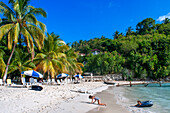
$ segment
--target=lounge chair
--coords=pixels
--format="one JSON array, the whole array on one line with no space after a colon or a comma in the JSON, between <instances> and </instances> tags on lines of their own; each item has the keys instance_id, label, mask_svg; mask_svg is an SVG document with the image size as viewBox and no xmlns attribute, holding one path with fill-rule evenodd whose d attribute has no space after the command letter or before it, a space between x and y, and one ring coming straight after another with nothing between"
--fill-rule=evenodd
<instances>
[{"instance_id":1,"label":"lounge chair","mask_svg":"<svg viewBox=\"0 0 170 113\"><path fill-rule=\"evenodd\" d=\"M34 82L34 78L30 78L30 84L33 84Z\"/></svg>"},{"instance_id":2,"label":"lounge chair","mask_svg":"<svg viewBox=\"0 0 170 113\"><path fill-rule=\"evenodd\" d=\"M71 83L71 80L69 79L67 79L67 83Z\"/></svg>"},{"instance_id":3,"label":"lounge chair","mask_svg":"<svg viewBox=\"0 0 170 113\"><path fill-rule=\"evenodd\" d=\"M62 84L58 78L57 80L57 84L60 85Z\"/></svg>"},{"instance_id":4,"label":"lounge chair","mask_svg":"<svg viewBox=\"0 0 170 113\"><path fill-rule=\"evenodd\" d=\"M47 84L52 84L51 79L48 79Z\"/></svg>"},{"instance_id":5,"label":"lounge chair","mask_svg":"<svg viewBox=\"0 0 170 113\"><path fill-rule=\"evenodd\" d=\"M37 79L34 79L34 83L37 83Z\"/></svg>"},{"instance_id":6,"label":"lounge chair","mask_svg":"<svg viewBox=\"0 0 170 113\"><path fill-rule=\"evenodd\" d=\"M7 85L10 86L11 86L11 79L7 79Z\"/></svg>"},{"instance_id":7,"label":"lounge chair","mask_svg":"<svg viewBox=\"0 0 170 113\"><path fill-rule=\"evenodd\" d=\"M21 81L23 85L23 87L29 87L30 86L30 82L26 82L25 78L23 76L21 80Z\"/></svg>"}]
</instances>

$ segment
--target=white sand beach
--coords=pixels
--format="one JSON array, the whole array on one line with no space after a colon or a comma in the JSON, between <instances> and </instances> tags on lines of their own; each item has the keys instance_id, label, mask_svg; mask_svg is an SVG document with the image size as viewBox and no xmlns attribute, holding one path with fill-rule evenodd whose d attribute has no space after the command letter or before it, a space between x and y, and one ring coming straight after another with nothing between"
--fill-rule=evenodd
<instances>
[{"instance_id":1,"label":"white sand beach","mask_svg":"<svg viewBox=\"0 0 170 113\"><path fill-rule=\"evenodd\" d=\"M46 113L73 113L86 112L90 110L91 109L95 108L95 106L88 104L89 100L88 98L88 94L78 93L80 92L74 92L80 90L86 90L92 93L103 90L103 89L107 89L107 86L100 82L94 82L92 83L70 84L62 85L59 86L55 85L56 86L48 85L42 85L43 89L42 91L38 91L30 90L26 88L13 88L2 86L0 86L0 107L1 113L32 113L39 113L37 112Z\"/></svg>"},{"instance_id":2,"label":"white sand beach","mask_svg":"<svg viewBox=\"0 0 170 113\"><path fill-rule=\"evenodd\" d=\"M0 86L0 107L1 113L85 113L92 110L97 108L100 107L103 109L107 108L107 106L100 106L96 104L90 104L91 100L88 98L89 94L85 93L75 92L79 90L85 91L86 90L92 94L105 90L109 87L106 85L102 83L104 82L83 82L85 83L75 84L55 85L42 85L43 89L42 91L38 91L30 90L26 88L13 88L2 86ZM122 106L116 104L116 100L114 98L115 104L115 109L122 109ZM105 99L106 98L101 97L101 99ZM102 103L106 101L102 100ZM127 110L123 110L122 113L125 111ZM122 111L118 112L121 113L121 112Z\"/></svg>"}]
</instances>

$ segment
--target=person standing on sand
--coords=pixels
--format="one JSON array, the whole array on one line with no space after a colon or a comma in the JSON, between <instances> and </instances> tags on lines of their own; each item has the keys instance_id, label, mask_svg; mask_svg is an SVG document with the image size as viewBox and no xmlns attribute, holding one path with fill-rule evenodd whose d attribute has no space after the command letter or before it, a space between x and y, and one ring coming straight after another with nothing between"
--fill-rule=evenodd
<instances>
[{"instance_id":1,"label":"person standing on sand","mask_svg":"<svg viewBox=\"0 0 170 113\"><path fill-rule=\"evenodd\" d=\"M101 103L100 98L93 96L91 96L90 94L89 99L92 99L92 102L91 103L95 103L97 100L99 105L103 105L106 106L106 104ZM94 102L93 101L94 98Z\"/></svg>"}]
</instances>

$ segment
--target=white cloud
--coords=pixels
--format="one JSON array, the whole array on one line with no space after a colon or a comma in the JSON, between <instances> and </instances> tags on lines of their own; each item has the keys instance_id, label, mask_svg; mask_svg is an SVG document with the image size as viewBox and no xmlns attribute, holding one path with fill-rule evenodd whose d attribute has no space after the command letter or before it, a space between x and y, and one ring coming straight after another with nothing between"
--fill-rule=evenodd
<instances>
[{"instance_id":1,"label":"white cloud","mask_svg":"<svg viewBox=\"0 0 170 113\"><path fill-rule=\"evenodd\" d=\"M158 21L162 21L166 19L164 18L169 18L170 20L170 12L166 15L161 16L156 20Z\"/></svg>"}]
</instances>

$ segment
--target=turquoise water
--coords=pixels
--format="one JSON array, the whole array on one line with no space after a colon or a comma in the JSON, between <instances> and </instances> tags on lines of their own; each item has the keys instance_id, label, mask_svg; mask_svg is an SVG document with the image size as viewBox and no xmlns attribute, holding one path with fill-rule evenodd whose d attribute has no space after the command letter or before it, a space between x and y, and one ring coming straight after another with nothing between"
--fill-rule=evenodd
<instances>
[{"instance_id":1,"label":"turquoise water","mask_svg":"<svg viewBox=\"0 0 170 113\"><path fill-rule=\"evenodd\" d=\"M115 93L115 95L117 95L118 100L118 104L123 103L123 105L127 107L129 110L134 112L135 113L141 113L145 112L148 113L152 112L157 113L170 113L170 83L165 83L167 84L163 84L163 87L161 87L157 84L148 85L148 87L139 86L127 87L118 87L114 89ZM144 108L140 108L132 107L130 106L135 105L137 100L145 101L148 100L152 100L154 104L152 107Z\"/></svg>"}]
</instances>

